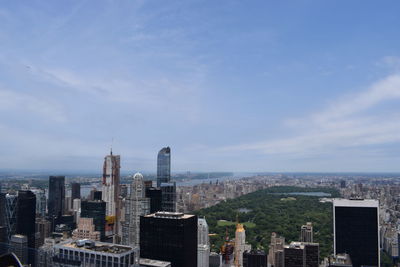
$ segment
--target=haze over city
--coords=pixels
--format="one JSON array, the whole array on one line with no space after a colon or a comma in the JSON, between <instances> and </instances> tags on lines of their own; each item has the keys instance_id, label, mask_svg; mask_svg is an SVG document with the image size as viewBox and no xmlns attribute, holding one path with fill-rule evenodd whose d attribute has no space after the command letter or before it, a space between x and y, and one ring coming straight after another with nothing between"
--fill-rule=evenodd
<instances>
[{"instance_id":1,"label":"haze over city","mask_svg":"<svg viewBox=\"0 0 400 267\"><path fill-rule=\"evenodd\" d=\"M391 8L379 2L353 1L340 2L310 1L283 2L194 1L55 1L3 1L0 10L0 165L1 169L91 170L101 171L104 155L108 154L112 144L114 153L121 155L122 170L155 171L156 154L161 147L170 146L172 150L172 171L218 171L399 172L400 137L399 132L400 65L399 2L385 1Z\"/></svg>"}]
</instances>

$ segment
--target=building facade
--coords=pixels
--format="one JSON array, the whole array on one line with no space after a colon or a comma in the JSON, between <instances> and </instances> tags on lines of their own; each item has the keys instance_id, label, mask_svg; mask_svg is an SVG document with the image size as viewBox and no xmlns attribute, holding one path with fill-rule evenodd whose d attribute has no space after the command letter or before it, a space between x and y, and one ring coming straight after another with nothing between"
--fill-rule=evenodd
<instances>
[{"instance_id":1,"label":"building facade","mask_svg":"<svg viewBox=\"0 0 400 267\"><path fill-rule=\"evenodd\" d=\"M168 183L170 182L171 172L171 151L170 147L164 147L158 152L157 161L157 187L161 187L161 183Z\"/></svg>"},{"instance_id":2,"label":"building facade","mask_svg":"<svg viewBox=\"0 0 400 267\"><path fill-rule=\"evenodd\" d=\"M55 226L54 220L56 220L61 217L65 209L65 176L50 176L49 178L49 182L48 205L48 213L49 217L53 220L53 229Z\"/></svg>"},{"instance_id":3,"label":"building facade","mask_svg":"<svg viewBox=\"0 0 400 267\"><path fill-rule=\"evenodd\" d=\"M75 239L88 239L96 241L100 241L100 235L101 237L100 231L95 231L95 226L93 222L93 218L81 218L78 224L76 229L72 231L72 238Z\"/></svg>"},{"instance_id":4,"label":"building facade","mask_svg":"<svg viewBox=\"0 0 400 267\"><path fill-rule=\"evenodd\" d=\"M198 242L197 259L198 263L197 266L200 267L208 267L209 265L210 247L209 238L208 233L209 235L209 230L208 225L205 219L203 218L199 218L198 221Z\"/></svg>"},{"instance_id":5,"label":"building facade","mask_svg":"<svg viewBox=\"0 0 400 267\"><path fill-rule=\"evenodd\" d=\"M197 267L197 254L198 240L197 242L198 232L197 227L198 225L197 216L180 213L166 212L159 212L152 214L140 217L140 251L141 257L151 259L171 262L171 265L175 267L185 267L189 266L193 267Z\"/></svg>"},{"instance_id":6,"label":"building facade","mask_svg":"<svg viewBox=\"0 0 400 267\"><path fill-rule=\"evenodd\" d=\"M104 160L103 170L102 191L102 199L106 204L106 216L117 216L119 209L119 196L120 174L120 155L113 155L111 150L110 155L107 155Z\"/></svg>"},{"instance_id":7,"label":"building facade","mask_svg":"<svg viewBox=\"0 0 400 267\"><path fill-rule=\"evenodd\" d=\"M123 244L135 247L139 246L140 224L140 216L146 215L150 213L150 203L149 199L145 197L145 188L144 184L143 175L139 173L136 173L133 178L132 182L130 186L130 193L125 202L125 221L122 227L122 242Z\"/></svg>"},{"instance_id":8,"label":"building facade","mask_svg":"<svg viewBox=\"0 0 400 267\"><path fill-rule=\"evenodd\" d=\"M307 222L306 225L302 225L301 228L301 234L300 241L303 242L313 242L313 227L311 222Z\"/></svg>"},{"instance_id":9,"label":"building facade","mask_svg":"<svg viewBox=\"0 0 400 267\"><path fill-rule=\"evenodd\" d=\"M367 266L380 266L380 248L379 225L379 202L376 200L357 200L335 199L333 203L334 237L334 255L345 253L349 254L354 267Z\"/></svg>"},{"instance_id":10,"label":"building facade","mask_svg":"<svg viewBox=\"0 0 400 267\"><path fill-rule=\"evenodd\" d=\"M27 244L30 249L28 255L28 263L34 265L35 263L35 255L34 251L35 247L35 235L36 231L35 227L36 219L36 196L32 191L28 190L18 190L17 205L17 214L16 233L27 237Z\"/></svg>"},{"instance_id":11,"label":"building facade","mask_svg":"<svg viewBox=\"0 0 400 267\"><path fill-rule=\"evenodd\" d=\"M102 242L105 238L106 215L106 204L105 202L100 200L95 200L97 201L82 201L81 203L81 207L80 220L83 218L93 218L93 223L95 226L95 230L100 232L100 239Z\"/></svg>"}]
</instances>

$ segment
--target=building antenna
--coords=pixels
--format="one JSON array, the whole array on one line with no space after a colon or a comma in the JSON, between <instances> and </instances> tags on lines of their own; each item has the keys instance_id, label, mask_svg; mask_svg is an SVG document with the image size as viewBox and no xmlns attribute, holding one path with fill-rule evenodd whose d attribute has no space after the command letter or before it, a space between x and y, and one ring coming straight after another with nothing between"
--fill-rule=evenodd
<instances>
[{"instance_id":1,"label":"building antenna","mask_svg":"<svg viewBox=\"0 0 400 267\"><path fill-rule=\"evenodd\" d=\"M112 150L114 138L112 136L112 139L110 151L110 155L112 155Z\"/></svg>"}]
</instances>

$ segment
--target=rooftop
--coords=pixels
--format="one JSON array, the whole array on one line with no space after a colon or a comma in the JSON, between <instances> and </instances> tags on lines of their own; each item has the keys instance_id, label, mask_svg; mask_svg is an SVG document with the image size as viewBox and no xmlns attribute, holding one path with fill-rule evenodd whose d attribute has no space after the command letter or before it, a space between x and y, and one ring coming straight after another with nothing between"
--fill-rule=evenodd
<instances>
[{"instance_id":1,"label":"rooftop","mask_svg":"<svg viewBox=\"0 0 400 267\"><path fill-rule=\"evenodd\" d=\"M139 263L141 265L147 266L162 267L167 267L171 266L171 263L169 262L156 260L143 258L140 258Z\"/></svg>"},{"instance_id":2,"label":"rooftop","mask_svg":"<svg viewBox=\"0 0 400 267\"><path fill-rule=\"evenodd\" d=\"M72 248L82 250L92 251L99 252L117 254L121 254L129 251L134 249L132 247L115 244L111 243L99 242L87 239L78 240L74 240L70 239L66 241L59 244L58 246L62 248L62 247L67 248Z\"/></svg>"},{"instance_id":3,"label":"rooftop","mask_svg":"<svg viewBox=\"0 0 400 267\"><path fill-rule=\"evenodd\" d=\"M158 212L144 216L145 217L163 218L174 219L185 219L190 218L196 216L194 215L181 213L179 212L166 212L162 211L164 212Z\"/></svg>"},{"instance_id":4,"label":"rooftop","mask_svg":"<svg viewBox=\"0 0 400 267\"><path fill-rule=\"evenodd\" d=\"M334 199L333 202L334 207L379 207L379 201L374 199Z\"/></svg>"}]
</instances>

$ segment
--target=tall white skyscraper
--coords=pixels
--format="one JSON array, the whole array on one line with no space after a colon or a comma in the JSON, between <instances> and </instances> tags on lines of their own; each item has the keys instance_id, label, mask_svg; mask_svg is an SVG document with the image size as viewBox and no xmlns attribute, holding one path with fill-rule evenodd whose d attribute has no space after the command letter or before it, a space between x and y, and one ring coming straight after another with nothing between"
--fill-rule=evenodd
<instances>
[{"instance_id":1,"label":"tall white skyscraper","mask_svg":"<svg viewBox=\"0 0 400 267\"><path fill-rule=\"evenodd\" d=\"M208 233L209 235L208 225L205 219L199 217L198 222L198 254L197 259L198 263L197 266L200 267L208 267L209 265L210 246L209 242L209 238Z\"/></svg>"},{"instance_id":2,"label":"tall white skyscraper","mask_svg":"<svg viewBox=\"0 0 400 267\"><path fill-rule=\"evenodd\" d=\"M110 155L107 155L104 160L103 170L102 193L102 200L106 202L106 216L117 216L119 211L119 195L120 173L120 155L113 155L111 150Z\"/></svg>"},{"instance_id":3,"label":"tall white skyscraper","mask_svg":"<svg viewBox=\"0 0 400 267\"><path fill-rule=\"evenodd\" d=\"M143 175L139 173L136 173L130 186L130 193L125 202L125 221L122 225L122 243L134 247L139 246L140 224L140 216L146 215L150 213L150 200L145 197L145 188L144 184Z\"/></svg>"}]
</instances>

